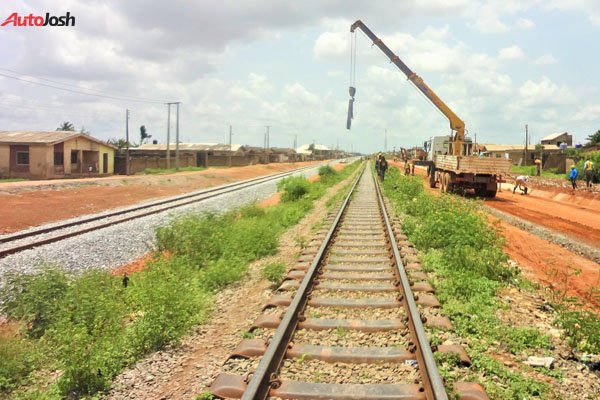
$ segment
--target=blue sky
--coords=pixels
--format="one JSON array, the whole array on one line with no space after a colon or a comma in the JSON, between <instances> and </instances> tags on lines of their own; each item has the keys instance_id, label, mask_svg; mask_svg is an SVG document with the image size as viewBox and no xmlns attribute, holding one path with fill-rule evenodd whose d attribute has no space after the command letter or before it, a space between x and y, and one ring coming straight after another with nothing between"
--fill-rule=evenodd
<instances>
[{"instance_id":1,"label":"blue sky","mask_svg":"<svg viewBox=\"0 0 600 400\"><path fill-rule=\"evenodd\" d=\"M165 101L181 101L181 140L195 142L228 142L229 125L233 125L234 143L262 146L265 126L269 124L272 146L291 147L296 135L298 144L315 142L368 153L383 149L386 130L388 148L420 144L431 136L449 134L449 123L361 33L357 33L357 59L355 117L351 131L345 129L350 63L350 24L360 18L465 121L468 134L483 143L523 144L526 123L534 143L550 133L568 131L580 142L600 128L600 2L593 0L426 0L382 1L328 0L295 2L270 0L240 1L146 1L4 0L0 5L0 24L11 14L61 15L68 11L77 18L75 27L0 27L0 130L53 130L66 120L102 139L124 137L126 108L131 110L130 135L137 142L141 124L160 142L166 141L167 113ZM89 93L81 94L44 86L38 83Z\"/></svg>"}]
</instances>

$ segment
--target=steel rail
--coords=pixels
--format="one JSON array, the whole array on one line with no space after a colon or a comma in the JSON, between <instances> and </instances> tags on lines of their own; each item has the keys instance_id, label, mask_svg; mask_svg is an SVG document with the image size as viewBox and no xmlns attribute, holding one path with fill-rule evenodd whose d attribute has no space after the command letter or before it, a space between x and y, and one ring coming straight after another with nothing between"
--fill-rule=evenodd
<instances>
[{"instance_id":1,"label":"steel rail","mask_svg":"<svg viewBox=\"0 0 600 400\"><path fill-rule=\"evenodd\" d=\"M306 306L313 279L330 243L353 193L366 167L362 166L362 170L358 175L333 222L310 266L283 318L272 338L267 349L241 398L243 400L263 400L268 397L272 379L285 355L289 343L298 323L299 314Z\"/></svg>"},{"instance_id":2,"label":"steel rail","mask_svg":"<svg viewBox=\"0 0 600 400\"><path fill-rule=\"evenodd\" d=\"M408 323L412 326L410 330L416 336L417 344L417 355L419 368L422 372L422 376L425 382L424 387L428 399L435 400L448 400L448 396L442 379L439 373L423 324L421 320L419 311L415 302L408 277L405 271L395 237L383 198L382 192L377 178L374 179L380 207L384 218L387 233L393 254L396 268L400 278L400 282L403 292L403 299L407 308Z\"/></svg>"},{"instance_id":3,"label":"steel rail","mask_svg":"<svg viewBox=\"0 0 600 400\"><path fill-rule=\"evenodd\" d=\"M0 249L0 258L35 247L55 242L92 231L172 209L243 189L256 185L278 179L319 166L313 165L282 173L250 179L182 195L120 210L65 223L31 231L7 235L0 237L0 244L6 244L19 240L93 222L133 213L135 214L112 220L74 231L38 240L33 242ZM160 208L144 212L137 212L158 206Z\"/></svg>"}]
</instances>

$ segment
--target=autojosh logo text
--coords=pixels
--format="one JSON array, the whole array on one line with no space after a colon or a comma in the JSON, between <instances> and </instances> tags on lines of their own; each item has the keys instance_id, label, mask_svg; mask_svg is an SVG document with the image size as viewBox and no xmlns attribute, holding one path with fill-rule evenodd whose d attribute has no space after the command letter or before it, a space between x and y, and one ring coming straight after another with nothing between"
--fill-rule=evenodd
<instances>
[{"instance_id":1,"label":"autojosh logo text","mask_svg":"<svg viewBox=\"0 0 600 400\"><path fill-rule=\"evenodd\" d=\"M44 16L31 14L27 15L20 15L15 12L10 15L0 26L0 27L9 26L41 27L44 26L75 26L75 17L68 12L62 16L55 16L47 12Z\"/></svg>"}]
</instances>

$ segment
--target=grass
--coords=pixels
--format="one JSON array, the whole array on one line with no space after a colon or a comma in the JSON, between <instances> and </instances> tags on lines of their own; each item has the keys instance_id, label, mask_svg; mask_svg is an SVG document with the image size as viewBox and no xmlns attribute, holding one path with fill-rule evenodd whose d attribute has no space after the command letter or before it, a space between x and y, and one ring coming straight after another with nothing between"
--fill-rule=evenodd
<instances>
[{"instance_id":1,"label":"grass","mask_svg":"<svg viewBox=\"0 0 600 400\"><path fill-rule=\"evenodd\" d=\"M20 178L3 178L5 179L0 179L0 183L16 182L25 181L28 179Z\"/></svg>"},{"instance_id":2,"label":"grass","mask_svg":"<svg viewBox=\"0 0 600 400\"><path fill-rule=\"evenodd\" d=\"M156 254L146 269L131 275L128 287L124 289L120 278L99 270L94 270L77 277L71 276L55 267L48 267L35 276L12 276L8 285L15 290L4 294L5 312L23 327L18 334L0 338L0 395L32 399L36 398L55 399L69 397L89 397L107 389L116 375L142 357L178 340L194 326L207 321L214 303L214 294L224 287L245 277L249 262L277 253L278 239L287 229L300 221L327 187L347 177L359 164L355 164L326 183L316 182L307 186L308 193L264 210L253 205L221 215L187 215L157 230ZM268 278L275 279L281 271L281 265L273 264L268 267ZM60 371L57 377L32 383L35 376L53 376L52 371Z\"/></svg>"},{"instance_id":3,"label":"grass","mask_svg":"<svg viewBox=\"0 0 600 400\"><path fill-rule=\"evenodd\" d=\"M167 169L155 168L146 168L141 172L137 174L141 175L152 175L173 174L179 172L184 172L201 171L207 169L203 167L195 167L189 166L187 167L180 167L179 169L171 168Z\"/></svg>"},{"instance_id":4,"label":"grass","mask_svg":"<svg viewBox=\"0 0 600 400\"><path fill-rule=\"evenodd\" d=\"M287 268L286 264L282 262L274 262L265 265L262 269L261 274L263 277L273 283L277 283L280 282Z\"/></svg>"},{"instance_id":5,"label":"grass","mask_svg":"<svg viewBox=\"0 0 600 400\"><path fill-rule=\"evenodd\" d=\"M518 166L512 165L511 170L514 174L521 175L536 176L536 166ZM541 172L541 176L550 178L554 178L561 179L565 178L565 173L557 173L558 168L551 168L549 169L543 169Z\"/></svg>"},{"instance_id":6,"label":"grass","mask_svg":"<svg viewBox=\"0 0 600 400\"><path fill-rule=\"evenodd\" d=\"M432 274L436 294L443 305L443 312L452 320L455 333L470 343L468 351L473 363L472 368L462 372L455 367L452 360L440 360L442 373L448 385L457 380L473 380L483 385L491 399L551 398L549 384L528 378L520 369L511 370L493 357L498 353L536 355L551 347L550 338L533 327L504 325L499 319L496 312L502 308L497 296L499 290L521 280L518 272L508 266L506 256L502 250L503 241L501 236L477 210L478 202L470 201L455 196L445 195L435 197L424 192L422 178L400 176L398 169L393 168L388 171L384 185L385 191L398 213L404 214L404 229L409 238L421 252L424 269ZM439 332L433 332L433 342L440 341Z\"/></svg>"}]
</instances>

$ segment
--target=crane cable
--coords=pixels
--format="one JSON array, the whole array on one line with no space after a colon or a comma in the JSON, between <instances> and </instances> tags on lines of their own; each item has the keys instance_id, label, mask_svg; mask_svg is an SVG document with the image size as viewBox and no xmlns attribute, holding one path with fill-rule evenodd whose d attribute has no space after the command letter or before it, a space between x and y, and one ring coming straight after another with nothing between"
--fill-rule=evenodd
<instances>
[{"instance_id":1,"label":"crane cable","mask_svg":"<svg viewBox=\"0 0 600 400\"><path fill-rule=\"evenodd\" d=\"M346 128L351 130L351 120L354 118L353 111L354 96L356 91L355 85L356 73L356 36L354 32L351 32L350 49L350 70L349 93L350 97L348 105L347 120Z\"/></svg>"}]
</instances>

